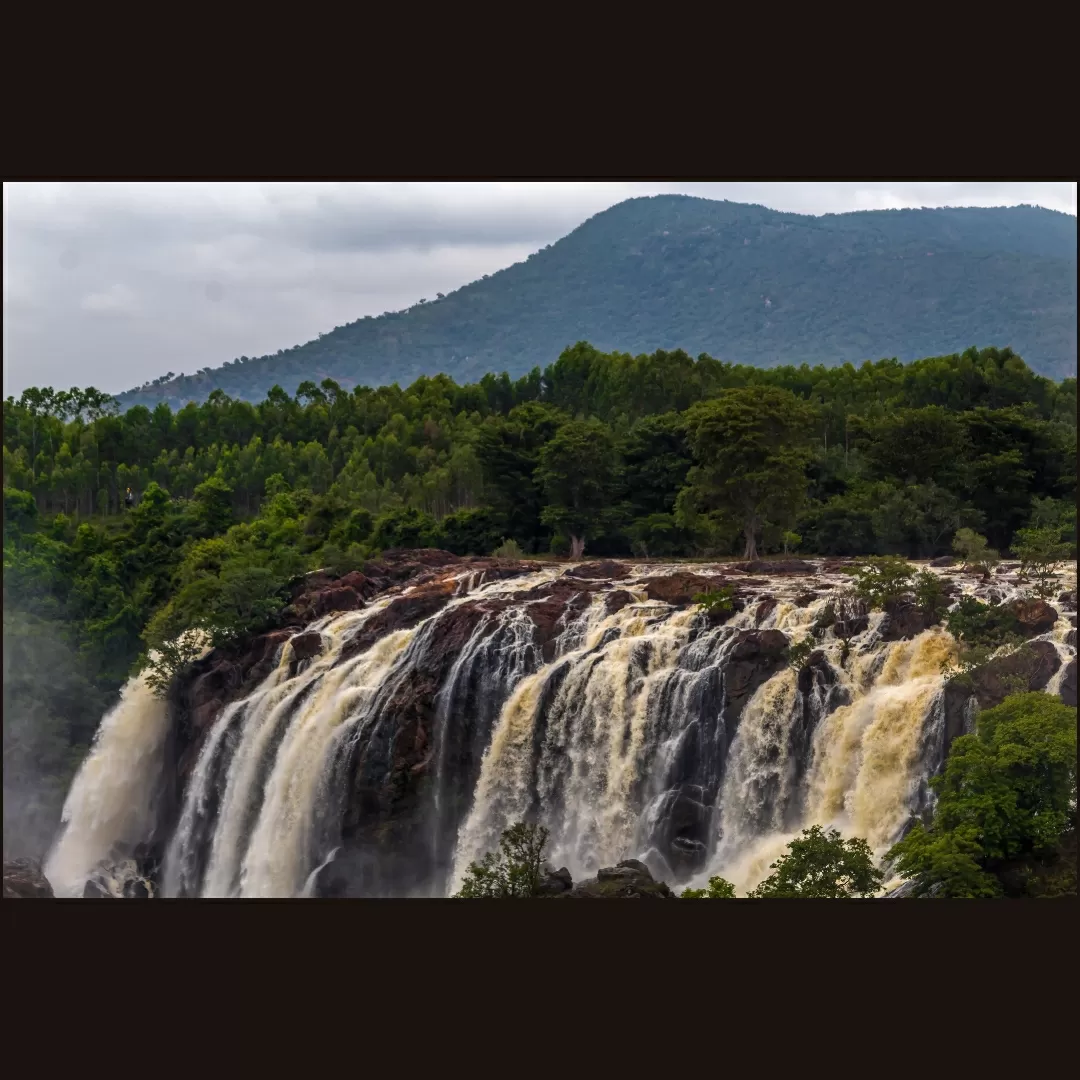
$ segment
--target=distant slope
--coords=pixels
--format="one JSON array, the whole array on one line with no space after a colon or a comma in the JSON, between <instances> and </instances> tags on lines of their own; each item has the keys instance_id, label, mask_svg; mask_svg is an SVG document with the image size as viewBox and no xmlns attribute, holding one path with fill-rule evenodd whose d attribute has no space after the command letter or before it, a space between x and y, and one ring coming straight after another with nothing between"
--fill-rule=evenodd
<instances>
[{"instance_id":1,"label":"distant slope","mask_svg":"<svg viewBox=\"0 0 1080 1080\"><path fill-rule=\"evenodd\" d=\"M460 382L507 370L513 377L553 361L567 345L585 339L603 351L643 352L676 347L728 361L765 366L780 362L838 364L892 356L905 360L986 345L1010 346L1038 372L1058 378L1076 373L1077 218L1037 207L873 211L815 217L684 196L630 199L594 216L561 240L526 260L438 299L399 312L349 323L298 347L137 389L120 396L124 405L201 400L217 387L236 397L259 400L276 382L292 394L301 381L333 378L346 387L410 382L421 374L448 373Z\"/></svg>"}]
</instances>

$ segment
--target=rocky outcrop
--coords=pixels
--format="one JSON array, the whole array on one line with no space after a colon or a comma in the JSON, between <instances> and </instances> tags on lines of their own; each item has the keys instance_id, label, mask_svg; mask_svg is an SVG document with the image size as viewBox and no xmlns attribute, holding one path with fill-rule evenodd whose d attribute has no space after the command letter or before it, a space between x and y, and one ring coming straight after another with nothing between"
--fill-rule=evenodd
<instances>
[{"instance_id":1,"label":"rocky outcrop","mask_svg":"<svg viewBox=\"0 0 1080 1080\"><path fill-rule=\"evenodd\" d=\"M563 576L594 580L622 580L630 576L630 570L625 564L612 561L600 561L580 565L566 570Z\"/></svg>"},{"instance_id":2,"label":"rocky outcrop","mask_svg":"<svg viewBox=\"0 0 1080 1080\"><path fill-rule=\"evenodd\" d=\"M677 606L683 606L692 603L695 595L719 590L723 586L729 583L726 577L711 575L707 576L689 572L679 571L670 575L644 579L642 583L646 589L648 598Z\"/></svg>"},{"instance_id":3,"label":"rocky outcrop","mask_svg":"<svg viewBox=\"0 0 1080 1080\"><path fill-rule=\"evenodd\" d=\"M760 559L751 561L738 565L737 569L747 574L786 575L809 575L815 572L815 565L799 559Z\"/></svg>"},{"instance_id":4,"label":"rocky outcrop","mask_svg":"<svg viewBox=\"0 0 1080 1080\"><path fill-rule=\"evenodd\" d=\"M769 596L762 599L756 606L754 612L754 616L756 625L761 626L776 608L778 604L777 598Z\"/></svg>"},{"instance_id":5,"label":"rocky outcrop","mask_svg":"<svg viewBox=\"0 0 1080 1080\"><path fill-rule=\"evenodd\" d=\"M411 628L437 612L446 605L456 592L456 582L450 577L420 585L394 599L385 608L366 621L342 649L342 662L367 650L372 644L391 633Z\"/></svg>"},{"instance_id":6,"label":"rocky outcrop","mask_svg":"<svg viewBox=\"0 0 1080 1080\"><path fill-rule=\"evenodd\" d=\"M31 859L19 858L3 863L3 899L26 898L52 898L54 893L50 883L44 876L40 863Z\"/></svg>"},{"instance_id":7,"label":"rocky outcrop","mask_svg":"<svg viewBox=\"0 0 1080 1080\"><path fill-rule=\"evenodd\" d=\"M561 896L571 891L573 887L572 877L568 869L564 867L555 871L547 870L536 894L543 897Z\"/></svg>"},{"instance_id":8,"label":"rocky outcrop","mask_svg":"<svg viewBox=\"0 0 1080 1080\"><path fill-rule=\"evenodd\" d=\"M937 568L952 566L955 561L954 556L944 556L931 560L929 565Z\"/></svg>"},{"instance_id":9,"label":"rocky outcrop","mask_svg":"<svg viewBox=\"0 0 1080 1080\"><path fill-rule=\"evenodd\" d=\"M789 644L785 634L777 630L744 630L737 634L724 668L724 684L725 700L724 717L733 738L735 725L747 700L769 677L786 664L786 654Z\"/></svg>"},{"instance_id":10,"label":"rocky outcrop","mask_svg":"<svg viewBox=\"0 0 1080 1080\"><path fill-rule=\"evenodd\" d=\"M1028 638L1040 636L1052 629L1058 618L1058 612L1043 600L1031 597L1013 599L1007 606L1018 622L1021 634Z\"/></svg>"},{"instance_id":11,"label":"rocky outcrop","mask_svg":"<svg viewBox=\"0 0 1080 1080\"><path fill-rule=\"evenodd\" d=\"M674 894L665 882L655 880L646 866L640 861L629 859L618 862L615 867L599 869L595 878L584 880L562 895L572 898L673 898Z\"/></svg>"},{"instance_id":12,"label":"rocky outcrop","mask_svg":"<svg viewBox=\"0 0 1080 1080\"><path fill-rule=\"evenodd\" d=\"M968 674L951 680L945 685L943 702L945 723L944 750L946 754L953 740L968 729L974 709L983 710L996 707L1011 693L1043 690L1062 664L1054 645L1046 641L1032 641L1012 653L992 660Z\"/></svg>"},{"instance_id":13,"label":"rocky outcrop","mask_svg":"<svg viewBox=\"0 0 1080 1080\"><path fill-rule=\"evenodd\" d=\"M882 619L879 630L881 640L886 641L910 640L930 627L934 620L914 604L903 601L890 606Z\"/></svg>"},{"instance_id":14,"label":"rocky outcrop","mask_svg":"<svg viewBox=\"0 0 1080 1080\"><path fill-rule=\"evenodd\" d=\"M1064 704L1073 707L1077 707L1077 661L1074 657L1068 664L1061 685L1059 695Z\"/></svg>"}]
</instances>

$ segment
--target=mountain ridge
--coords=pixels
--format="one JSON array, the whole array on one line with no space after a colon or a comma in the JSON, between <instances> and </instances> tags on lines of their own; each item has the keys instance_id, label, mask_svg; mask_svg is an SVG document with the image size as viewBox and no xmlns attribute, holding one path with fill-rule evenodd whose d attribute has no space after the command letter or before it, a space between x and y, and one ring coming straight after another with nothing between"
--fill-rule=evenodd
<instances>
[{"instance_id":1,"label":"mountain ridge","mask_svg":"<svg viewBox=\"0 0 1080 1080\"><path fill-rule=\"evenodd\" d=\"M431 301L345 324L299 346L178 377L168 376L116 396L124 406L204 400L215 388L247 400L260 400L275 383L292 393L302 380L332 378L344 387L408 382L441 371L464 383L503 369L515 377L551 362L574 341L587 340L603 351L645 352L675 348L756 366L855 362L892 356L904 360L990 344L1011 346L1036 371L1059 379L1076 371L1076 218L1037 206L879 210L812 216L690 196L666 195L629 199L594 215L565 236L521 261Z\"/></svg>"}]
</instances>

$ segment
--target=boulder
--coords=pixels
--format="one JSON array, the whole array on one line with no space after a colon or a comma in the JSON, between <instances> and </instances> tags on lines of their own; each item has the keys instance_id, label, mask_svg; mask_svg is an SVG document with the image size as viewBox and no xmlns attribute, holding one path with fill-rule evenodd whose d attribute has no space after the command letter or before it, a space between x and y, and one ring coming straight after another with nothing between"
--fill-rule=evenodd
<instances>
[{"instance_id":1,"label":"boulder","mask_svg":"<svg viewBox=\"0 0 1080 1080\"><path fill-rule=\"evenodd\" d=\"M573 881L569 870L564 867L554 871L548 870L537 891L537 895L544 896L559 896L570 891L573 887Z\"/></svg>"},{"instance_id":2,"label":"boulder","mask_svg":"<svg viewBox=\"0 0 1080 1080\"><path fill-rule=\"evenodd\" d=\"M1060 698L1064 704L1073 707L1077 707L1077 661L1074 657L1069 663L1066 669L1059 691Z\"/></svg>"},{"instance_id":3,"label":"boulder","mask_svg":"<svg viewBox=\"0 0 1080 1080\"><path fill-rule=\"evenodd\" d=\"M893 641L909 639L921 633L932 625L932 619L914 604L909 602L900 602L888 608L881 622L879 630L882 641Z\"/></svg>"},{"instance_id":4,"label":"boulder","mask_svg":"<svg viewBox=\"0 0 1080 1080\"><path fill-rule=\"evenodd\" d=\"M801 575L812 574L816 571L814 565L803 560L797 559L757 559L738 565L737 569L746 574L787 575Z\"/></svg>"},{"instance_id":5,"label":"boulder","mask_svg":"<svg viewBox=\"0 0 1080 1080\"><path fill-rule=\"evenodd\" d=\"M649 598L677 606L687 605L693 602L693 596L702 593L716 591L727 583L727 579L720 576L706 576L683 571L669 575L644 579L642 583L646 590Z\"/></svg>"},{"instance_id":6,"label":"boulder","mask_svg":"<svg viewBox=\"0 0 1080 1080\"><path fill-rule=\"evenodd\" d=\"M1074 626L1066 635L1064 641L1065 644L1074 648L1076 647L1077 639L1077 632Z\"/></svg>"},{"instance_id":7,"label":"boulder","mask_svg":"<svg viewBox=\"0 0 1080 1080\"><path fill-rule=\"evenodd\" d=\"M1077 605L1077 596L1076 591L1068 591L1060 593L1058 601L1065 610L1075 610Z\"/></svg>"},{"instance_id":8,"label":"boulder","mask_svg":"<svg viewBox=\"0 0 1080 1080\"><path fill-rule=\"evenodd\" d=\"M1042 691L1062 664L1054 645L1046 641L1032 641L1010 654L996 658L966 675L951 679L944 688L945 752L957 736L964 734L972 704L983 710L995 707L1016 690ZM1061 691L1062 701L1066 698L1067 672ZM1073 665L1073 704L1075 704L1075 659Z\"/></svg>"},{"instance_id":9,"label":"boulder","mask_svg":"<svg viewBox=\"0 0 1080 1080\"><path fill-rule=\"evenodd\" d=\"M624 564L608 560L584 564L567 569L562 576L594 580L621 580L630 576L630 569Z\"/></svg>"},{"instance_id":10,"label":"boulder","mask_svg":"<svg viewBox=\"0 0 1080 1080\"><path fill-rule=\"evenodd\" d=\"M42 872L41 864L34 859L18 858L3 863L3 899L26 898L52 898L54 894L51 885Z\"/></svg>"},{"instance_id":11,"label":"boulder","mask_svg":"<svg viewBox=\"0 0 1080 1080\"><path fill-rule=\"evenodd\" d=\"M637 860L623 860L614 867L598 869L596 877L578 883L565 895L571 898L672 898L674 895L666 883L656 881L646 866Z\"/></svg>"},{"instance_id":12,"label":"boulder","mask_svg":"<svg viewBox=\"0 0 1080 1080\"><path fill-rule=\"evenodd\" d=\"M605 611L610 615L620 610L624 607L634 602L633 596L625 590L614 590L604 596Z\"/></svg>"},{"instance_id":13,"label":"boulder","mask_svg":"<svg viewBox=\"0 0 1080 1080\"><path fill-rule=\"evenodd\" d=\"M799 593L794 599L794 603L797 608L804 608L817 601L817 593L810 591Z\"/></svg>"},{"instance_id":14,"label":"boulder","mask_svg":"<svg viewBox=\"0 0 1080 1080\"><path fill-rule=\"evenodd\" d=\"M760 626L776 608L778 604L778 600L774 597L766 597L757 604L754 615L756 624Z\"/></svg>"},{"instance_id":15,"label":"boulder","mask_svg":"<svg viewBox=\"0 0 1080 1080\"><path fill-rule=\"evenodd\" d=\"M323 645L322 635L316 631L308 631L291 638L289 643L297 660L305 660L317 655L322 651Z\"/></svg>"},{"instance_id":16,"label":"boulder","mask_svg":"<svg viewBox=\"0 0 1080 1080\"><path fill-rule=\"evenodd\" d=\"M1026 637L1034 637L1042 635L1052 629L1058 618L1058 612L1043 600L1031 597L1014 599L1007 606L1020 624L1021 633Z\"/></svg>"}]
</instances>

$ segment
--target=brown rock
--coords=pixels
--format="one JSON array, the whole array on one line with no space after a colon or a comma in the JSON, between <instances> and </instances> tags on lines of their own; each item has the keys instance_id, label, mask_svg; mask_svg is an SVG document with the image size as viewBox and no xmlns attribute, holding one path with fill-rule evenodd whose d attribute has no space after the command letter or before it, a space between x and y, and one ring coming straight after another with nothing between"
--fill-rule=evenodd
<instances>
[{"instance_id":1,"label":"brown rock","mask_svg":"<svg viewBox=\"0 0 1080 1080\"><path fill-rule=\"evenodd\" d=\"M33 859L18 858L3 863L3 899L26 898L52 898L54 893L50 883L43 874L40 863Z\"/></svg>"},{"instance_id":2,"label":"brown rock","mask_svg":"<svg viewBox=\"0 0 1080 1080\"><path fill-rule=\"evenodd\" d=\"M799 559L759 559L738 565L739 570L747 574L788 575L799 575L812 574L816 571L814 565Z\"/></svg>"},{"instance_id":3,"label":"brown rock","mask_svg":"<svg viewBox=\"0 0 1080 1080\"><path fill-rule=\"evenodd\" d=\"M609 593L604 597L605 609L608 614L612 614L620 610L629 604L634 602L633 596L625 590L616 590Z\"/></svg>"},{"instance_id":4,"label":"brown rock","mask_svg":"<svg viewBox=\"0 0 1080 1080\"><path fill-rule=\"evenodd\" d=\"M322 635L316 631L308 631L291 638L289 643L297 660L309 659L322 651L323 645Z\"/></svg>"},{"instance_id":5,"label":"brown rock","mask_svg":"<svg viewBox=\"0 0 1080 1080\"><path fill-rule=\"evenodd\" d=\"M756 624L760 626L775 609L778 604L778 600L774 597L766 597L759 602L755 610L754 615Z\"/></svg>"},{"instance_id":6,"label":"brown rock","mask_svg":"<svg viewBox=\"0 0 1080 1080\"><path fill-rule=\"evenodd\" d=\"M881 641L893 641L910 639L932 626L930 617L913 604L908 602L899 602L887 611L880 625Z\"/></svg>"},{"instance_id":7,"label":"brown rock","mask_svg":"<svg viewBox=\"0 0 1080 1080\"><path fill-rule=\"evenodd\" d=\"M1077 707L1077 661L1074 657L1068 665L1060 688L1059 695L1064 704L1073 707Z\"/></svg>"},{"instance_id":8,"label":"brown rock","mask_svg":"<svg viewBox=\"0 0 1080 1080\"><path fill-rule=\"evenodd\" d=\"M1043 600L1036 598L1019 598L1010 602L1007 607L1013 613L1020 625L1022 634L1027 637L1035 637L1045 633L1051 629L1057 621L1058 615L1057 611Z\"/></svg>"},{"instance_id":9,"label":"brown rock","mask_svg":"<svg viewBox=\"0 0 1080 1080\"><path fill-rule=\"evenodd\" d=\"M817 601L817 594L812 591L807 591L799 594L793 601L796 607L800 608L804 608Z\"/></svg>"},{"instance_id":10,"label":"brown rock","mask_svg":"<svg viewBox=\"0 0 1080 1080\"><path fill-rule=\"evenodd\" d=\"M387 634L413 627L442 608L454 594L457 583L451 578L418 586L409 592L396 598L384 609L365 622L354 636L346 642L341 653L342 661L358 655Z\"/></svg>"},{"instance_id":11,"label":"brown rock","mask_svg":"<svg viewBox=\"0 0 1080 1080\"><path fill-rule=\"evenodd\" d=\"M646 589L649 598L677 606L682 606L690 604L694 595L714 591L727 584L727 579L720 576L707 576L680 571L670 575L645 579L642 583Z\"/></svg>"},{"instance_id":12,"label":"brown rock","mask_svg":"<svg viewBox=\"0 0 1080 1080\"><path fill-rule=\"evenodd\" d=\"M600 561L569 568L564 572L564 576L588 579L620 580L624 579L630 575L630 570L624 564L612 561Z\"/></svg>"},{"instance_id":13,"label":"brown rock","mask_svg":"<svg viewBox=\"0 0 1080 1080\"><path fill-rule=\"evenodd\" d=\"M666 883L656 881L647 868L637 860L623 860L614 867L599 869L595 878L581 882L562 895L572 898L671 898L675 896Z\"/></svg>"}]
</instances>

